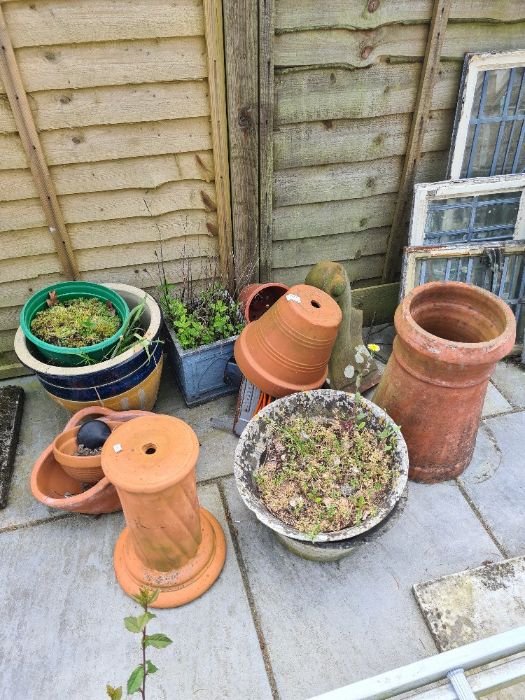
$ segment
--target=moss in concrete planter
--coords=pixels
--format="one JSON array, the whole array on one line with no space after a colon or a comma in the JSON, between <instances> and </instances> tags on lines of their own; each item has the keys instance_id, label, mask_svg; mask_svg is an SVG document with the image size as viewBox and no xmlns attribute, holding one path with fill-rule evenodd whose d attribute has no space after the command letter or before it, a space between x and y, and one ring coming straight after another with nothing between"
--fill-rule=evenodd
<instances>
[{"instance_id":1,"label":"moss in concrete planter","mask_svg":"<svg viewBox=\"0 0 525 700\"><path fill-rule=\"evenodd\" d=\"M358 402L352 411L330 417L293 415L284 423L273 421L270 426L266 458L253 475L263 501L270 511L283 521L314 539L321 532L331 532L361 524L369 517L374 517L387 500L397 473L393 456L397 438L394 429L388 424L380 431L368 425L367 415Z\"/></svg>"}]
</instances>

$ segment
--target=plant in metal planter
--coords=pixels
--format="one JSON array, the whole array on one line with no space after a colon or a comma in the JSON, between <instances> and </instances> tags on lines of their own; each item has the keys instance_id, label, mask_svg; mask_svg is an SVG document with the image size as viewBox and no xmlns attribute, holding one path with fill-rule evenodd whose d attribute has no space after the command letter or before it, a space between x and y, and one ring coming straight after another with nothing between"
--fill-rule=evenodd
<instances>
[{"instance_id":1,"label":"plant in metal planter","mask_svg":"<svg viewBox=\"0 0 525 700\"><path fill-rule=\"evenodd\" d=\"M202 291L193 293L191 288L184 287L180 295L174 295L172 285L163 285L161 292L161 302L168 332L168 348L175 367L177 380L188 406L193 406L222 395L235 392L236 388L225 382L225 371L227 363L232 359L234 342L245 324L238 303L234 301L227 289L218 282L214 281Z\"/></svg>"},{"instance_id":2,"label":"plant in metal planter","mask_svg":"<svg viewBox=\"0 0 525 700\"><path fill-rule=\"evenodd\" d=\"M235 476L239 491L245 503L277 536L291 551L311 559L332 560L346 555L359 543L384 526L404 495L408 473L408 457L405 443L399 429L384 411L362 397L333 390L316 390L297 393L275 401L257 414L250 422L240 438L235 455Z\"/></svg>"}]
</instances>

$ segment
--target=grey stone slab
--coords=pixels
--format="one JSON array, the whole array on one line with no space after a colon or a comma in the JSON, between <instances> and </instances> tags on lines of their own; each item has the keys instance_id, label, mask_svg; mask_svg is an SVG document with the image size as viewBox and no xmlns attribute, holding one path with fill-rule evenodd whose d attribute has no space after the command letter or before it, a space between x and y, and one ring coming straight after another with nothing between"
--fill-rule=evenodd
<instances>
[{"instance_id":1,"label":"grey stone slab","mask_svg":"<svg viewBox=\"0 0 525 700\"><path fill-rule=\"evenodd\" d=\"M114 544L122 526L122 516L91 517L81 516L0 534L0 560L2 564L2 624L0 632L0 694L1 698L52 700L63 698L86 700L105 697L105 684L125 685L128 675L139 662L138 637L124 630L123 617L140 612L135 603L123 593L113 577L112 556ZM163 650L152 649L150 657L160 670L148 680L148 697L157 700L232 699L271 700L271 693L255 631L216 485L199 489L201 503L217 516L226 532L228 549L226 565L219 579L203 597L182 608L155 611L158 618L150 623L150 633L163 632L173 640L173 645Z\"/></svg>"},{"instance_id":2,"label":"grey stone slab","mask_svg":"<svg viewBox=\"0 0 525 700\"><path fill-rule=\"evenodd\" d=\"M346 559L333 563L319 563L302 560L282 547L267 528L256 520L240 500L233 479L228 479L226 493L277 684L282 700L301 700L433 654L437 651L411 592L412 584L502 557L454 482L428 486L410 483L408 501L404 512L392 528L378 539L361 547Z\"/></svg>"},{"instance_id":3,"label":"grey stone slab","mask_svg":"<svg viewBox=\"0 0 525 700\"><path fill-rule=\"evenodd\" d=\"M525 557L519 557L486 565L418 584L414 588L414 594L440 651L446 651L525 624Z\"/></svg>"},{"instance_id":4,"label":"grey stone slab","mask_svg":"<svg viewBox=\"0 0 525 700\"><path fill-rule=\"evenodd\" d=\"M525 549L525 480L524 457L525 411L498 416L484 421L485 428L479 431L473 459L470 465L460 478L461 483L495 536L509 555L520 555Z\"/></svg>"},{"instance_id":5,"label":"grey stone slab","mask_svg":"<svg viewBox=\"0 0 525 700\"><path fill-rule=\"evenodd\" d=\"M167 370L163 374L161 388L155 410L157 412L176 416L185 421L194 429L200 442L201 448L197 469L197 480L203 480L233 474L233 456L238 438L231 432L214 427L213 423L214 419L223 419L224 423L230 422L232 427L235 414L237 395L228 395L194 408L187 408L171 373L171 368L168 362Z\"/></svg>"},{"instance_id":6,"label":"grey stone slab","mask_svg":"<svg viewBox=\"0 0 525 700\"><path fill-rule=\"evenodd\" d=\"M63 428L69 417L68 413L49 398L34 375L9 380L9 383L21 386L25 393L24 411L20 431L8 504L0 513L0 529L55 516L59 513L50 509L37 502L31 494L29 487L30 474L37 458L53 439Z\"/></svg>"},{"instance_id":7,"label":"grey stone slab","mask_svg":"<svg viewBox=\"0 0 525 700\"><path fill-rule=\"evenodd\" d=\"M516 408L525 408L525 367L509 361L498 363L492 376L492 381L505 398Z\"/></svg>"},{"instance_id":8,"label":"grey stone slab","mask_svg":"<svg viewBox=\"0 0 525 700\"><path fill-rule=\"evenodd\" d=\"M7 501L14 465L16 449L22 417L24 394L23 389L16 385L0 386L0 508L5 508Z\"/></svg>"},{"instance_id":9,"label":"grey stone slab","mask_svg":"<svg viewBox=\"0 0 525 700\"><path fill-rule=\"evenodd\" d=\"M363 336L366 343L374 343L379 345L380 349L376 356L385 363L387 362L391 354L393 341L396 334L395 329L393 324L385 324L380 326L375 326L370 329L364 329Z\"/></svg>"},{"instance_id":10,"label":"grey stone slab","mask_svg":"<svg viewBox=\"0 0 525 700\"><path fill-rule=\"evenodd\" d=\"M512 410L512 405L507 401L493 384L489 382L487 389L487 392L483 406L482 417L492 416Z\"/></svg>"}]
</instances>

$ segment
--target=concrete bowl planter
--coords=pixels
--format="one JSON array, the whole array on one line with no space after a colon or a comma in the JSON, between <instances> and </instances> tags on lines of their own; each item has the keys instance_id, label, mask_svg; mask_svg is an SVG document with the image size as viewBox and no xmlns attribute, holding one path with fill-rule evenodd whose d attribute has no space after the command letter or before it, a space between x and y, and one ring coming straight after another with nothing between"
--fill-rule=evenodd
<instances>
[{"instance_id":1,"label":"concrete bowl planter","mask_svg":"<svg viewBox=\"0 0 525 700\"><path fill-rule=\"evenodd\" d=\"M36 374L40 382L50 397L69 411L74 412L83 408L97 405L116 410L140 409L151 410L156 402L163 362L163 347L160 337L162 322L160 308L155 300L148 293L142 320L145 339L151 341L147 350L140 344L111 359L82 367L59 367L48 364L25 337L20 327L16 333L14 348L19 360ZM131 309L144 299L145 292L137 287L109 282L106 286L124 298Z\"/></svg>"},{"instance_id":2,"label":"concrete bowl planter","mask_svg":"<svg viewBox=\"0 0 525 700\"><path fill-rule=\"evenodd\" d=\"M275 401L258 413L249 423L240 438L235 453L234 473L238 490L246 506L255 513L256 517L273 531L276 536L288 549L304 558L321 561L336 560L348 555L357 546L376 536L390 526L405 503L408 475L408 454L405 442L399 430L390 417L380 408L362 397L360 407L366 413L368 426L382 431L386 424L394 428L397 435L397 442L394 452L397 474L386 502L378 509L377 513L360 524L332 532L321 532L312 539L308 535L283 522L267 508L261 498L253 477L255 471L265 460L270 421L287 422L289 417L300 415L331 418L337 410L354 409L355 395L344 392L326 389L300 392Z\"/></svg>"}]
</instances>

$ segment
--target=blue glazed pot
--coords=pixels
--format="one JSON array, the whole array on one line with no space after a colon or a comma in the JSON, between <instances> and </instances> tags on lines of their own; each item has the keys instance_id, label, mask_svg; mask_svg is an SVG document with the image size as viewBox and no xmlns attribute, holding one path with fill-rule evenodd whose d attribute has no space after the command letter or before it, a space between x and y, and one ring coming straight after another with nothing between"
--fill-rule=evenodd
<instances>
[{"instance_id":1,"label":"blue glazed pot","mask_svg":"<svg viewBox=\"0 0 525 700\"><path fill-rule=\"evenodd\" d=\"M51 397L68 410L75 411L88 406L102 405L115 410L125 410L134 409L151 410L157 397L163 361L163 347L160 337L162 319L159 306L151 296L147 294L146 305L142 319L145 330L145 338L151 341L147 350L141 346L133 348L110 360L83 367L58 367L47 364L39 358L36 349L25 339L22 329L18 329L15 339L15 350L21 362L35 373L44 388ZM121 295L132 309L140 303L146 292L132 286L119 284L106 285Z\"/></svg>"}]
</instances>

